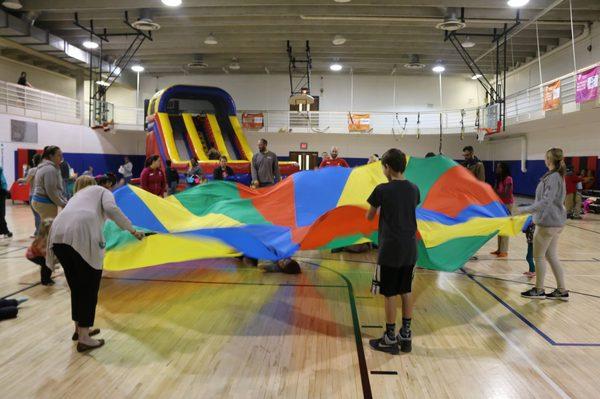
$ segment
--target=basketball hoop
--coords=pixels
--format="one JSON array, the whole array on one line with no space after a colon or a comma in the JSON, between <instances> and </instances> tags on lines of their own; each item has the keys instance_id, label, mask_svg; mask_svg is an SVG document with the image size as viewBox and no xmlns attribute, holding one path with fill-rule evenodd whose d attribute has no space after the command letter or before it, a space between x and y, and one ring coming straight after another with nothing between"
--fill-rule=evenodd
<instances>
[{"instance_id":1,"label":"basketball hoop","mask_svg":"<svg viewBox=\"0 0 600 399\"><path fill-rule=\"evenodd\" d=\"M483 142L484 141L487 134L488 134L487 130L489 129L482 128L478 128L477 131L477 139L479 142Z\"/></svg>"},{"instance_id":2,"label":"basketball hoop","mask_svg":"<svg viewBox=\"0 0 600 399\"><path fill-rule=\"evenodd\" d=\"M109 132L114 133L114 121L112 120L99 124L98 124L91 127L92 129L97 130L101 130L105 132Z\"/></svg>"},{"instance_id":3,"label":"basketball hoop","mask_svg":"<svg viewBox=\"0 0 600 399\"><path fill-rule=\"evenodd\" d=\"M314 103L315 99L306 91L302 90L302 92L291 95L289 99L289 105L298 105L298 111L302 113L303 105L306 105L306 110L309 111L310 109L310 105Z\"/></svg>"}]
</instances>

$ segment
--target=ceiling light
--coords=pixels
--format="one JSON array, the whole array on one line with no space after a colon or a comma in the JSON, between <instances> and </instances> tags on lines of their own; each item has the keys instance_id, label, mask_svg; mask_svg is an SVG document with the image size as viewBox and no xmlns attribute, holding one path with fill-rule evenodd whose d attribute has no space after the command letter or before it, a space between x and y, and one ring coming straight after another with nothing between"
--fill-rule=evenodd
<instances>
[{"instance_id":1,"label":"ceiling light","mask_svg":"<svg viewBox=\"0 0 600 399\"><path fill-rule=\"evenodd\" d=\"M181 5L182 4L182 0L161 0L164 5L171 7L176 7Z\"/></svg>"},{"instance_id":2,"label":"ceiling light","mask_svg":"<svg viewBox=\"0 0 600 399\"><path fill-rule=\"evenodd\" d=\"M346 38L341 35L335 35L335 36L332 41L333 45L340 46L338 45L343 45L347 40Z\"/></svg>"},{"instance_id":3,"label":"ceiling light","mask_svg":"<svg viewBox=\"0 0 600 399\"><path fill-rule=\"evenodd\" d=\"M477 44L474 42L467 36L465 41L461 43L464 48L471 48L475 46Z\"/></svg>"},{"instance_id":4,"label":"ceiling light","mask_svg":"<svg viewBox=\"0 0 600 399\"><path fill-rule=\"evenodd\" d=\"M111 85L108 82L99 80L99 81L94 82L97 84L97 85L107 87Z\"/></svg>"},{"instance_id":5,"label":"ceiling light","mask_svg":"<svg viewBox=\"0 0 600 399\"><path fill-rule=\"evenodd\" d=\"M206 37L205 41L204 39L204 44L209 45L214 45L218 44L218 42L215 36L211 33Z\"/></svg>"},{"instance_id":6,"label":"ceiling light","mask_svg":"<svg viewBox=\"0 0 600 399\"><path fill-rule=\"evenodd\" d=\"M445 71L445 67L444 66L440 64L436 64L432 69L433 72L438 73L443 73Z\"/></svg>"},{"instance_id":7,"label":"ceiling light","mask_svg":"<svg viewBox=\"0 0 600 399\"><path fill-rule=\"evenodd\" d=\"M85 48L90 49L97 49L99 46L99 44L95 42L88 40L89 41L85 41L82 43Z\"/></svg>"},{"instance_id":8,"label":"ceiling light","mask_svg":"<svg viewBox=\"0 0 600 399\"><path fill-rule=\"evenodd\" d=\"M516 8L522 7L528 4L529 2L529 0L508 0L507 3L508 6Z\"/></svg>"},{"instance_id":9,"label":"ceiling light","mask_svg":"<svg viewBox=\"0 0 600 399\"><path fill-rule=\"evenodd\" d=\"M131 70L137 73L140 73L144 71L146 69L143 66L139 65L133 65L131 68Z\"/></svg>"},{"instance_id":10,"label":"ceiling light","mask_svg":"<svg viewBox=\"0 0 600 399\"><path fill-rule=\"evenodd\" d=\"M330 68L331 71L336 71L334 72L340 71L344 68L343 67L341 64L335 63L333 64L331 64L329 68Z\"/></svg>"},{"instance_id":11,"label":"ceiling light","mask_svg":"<svg viewBox=\"0 0 600 399\"><path fill-rule=\"evenodd\" d=\"M17 10L21 9L23 7L20 1L21 0L5 0L2 2L2 6L3 6L10 9Z\"/></svg>"},{"instance_id":12,"label":"ceiling light","mask_svg":"<svg viewBox=\"0 0 600 399\"><path fill-rule=\"evenodd\" d=\"M480 74L476 74L472 76L471 79L473 80L477 80L483 76Z\"/></svg>"},{"instance_id":13,"label":"ceiling light","mask_svg":"<svg viewBox=\"0 0 600 399\"><path fill-rule=\"evenodd\" d=\"M238 71L241 67L236 57L232 58L232 61L229 66L229 69Z\"/></svg>"}]
</instances>

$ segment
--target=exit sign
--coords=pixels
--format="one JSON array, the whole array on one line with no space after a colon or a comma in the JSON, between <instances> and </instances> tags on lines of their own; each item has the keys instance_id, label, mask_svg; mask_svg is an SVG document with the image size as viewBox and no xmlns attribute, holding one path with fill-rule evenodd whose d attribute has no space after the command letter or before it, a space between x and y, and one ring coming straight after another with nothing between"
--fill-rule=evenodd
<instances>
[{"instance_id":1,"label":"exit sign","mask_svg":"<svg viewBox=\"0 0 600 399\"><path fill-rule=\"evenodd\" d=\"M300 143L300 148L301 150L305 150L308 149L308 143Z\"/></svg>"}]
</instances>

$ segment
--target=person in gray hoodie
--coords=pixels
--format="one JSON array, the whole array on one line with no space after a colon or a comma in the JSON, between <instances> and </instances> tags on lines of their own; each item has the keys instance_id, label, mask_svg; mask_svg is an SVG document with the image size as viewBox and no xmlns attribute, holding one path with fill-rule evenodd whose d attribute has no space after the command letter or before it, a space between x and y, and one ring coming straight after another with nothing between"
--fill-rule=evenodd
<instances>
[{"instance_id":1,"label":"person in gray hoodie","mask_svg":"<svg viewBox=\"0 0 600 399\"><path fill-rule=\"evenodd\" d=\"M558 257L558 240L566 221L566 210L564 206L566 190L564 177L566 170L562 148L553 148L547 151L545 161L548 171L542 177L537 187L534 204L517 209L516 214L531 213L536 227L533 244L533 256L535 261L536 275L536 286L520 294L524 297L534 299L551 299L567 301L569 297L565 284L564 273ZM549 293L545 293L544 282L546 271L546 259L550 264L557 283L557 289Z\"/></svg>"},{"instance_id":2,"label":"person in gray hoodie","mask_svg":"<svg viewBox=\"0 0 600 399\"><path fill-rule=\"evenodd\" d=\"M32 200L32 206L39 215L42 221L48 218L54 218L58 213L58 207L65 207L67 202L63 194L63 187L59 167L62 160L62 152L60 148L56 146L48 146L44 148L42 156L42 161L38 166L35 176Z\"/></svg>"}]
</instances>

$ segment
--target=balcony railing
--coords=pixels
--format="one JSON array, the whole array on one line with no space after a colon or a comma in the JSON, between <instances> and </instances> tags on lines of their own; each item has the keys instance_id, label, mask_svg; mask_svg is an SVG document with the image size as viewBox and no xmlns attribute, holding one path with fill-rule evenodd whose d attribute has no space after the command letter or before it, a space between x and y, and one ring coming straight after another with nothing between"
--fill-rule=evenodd
<instances>
[{"instance_id":1,"label":"balcony railing","mask_svg":"<svg viewBox=\"0 0 600 399\"><path fill-rule=\"evenodd\" d=\"M439 134L440 128L440 113L443 133L460 133L464 124L464 132L476 132L477 108L465 109L463 117L461 110L416 112L351 112L339 112L317 111L307 112L285 111L247 111L250 113L263 115L263 126L247 130L259 132L321 133L354 133L389 134L400 136L423 134ZM365 123L365 128L359 131L350 129L355 117L361 114L368 116L368 123ZM239 112L237 117L241 119L243 112ZM484 119L480 119L482 124Z\"/></svg>"},{"instance_id":2,"label":"balcony railing","mask_svg":"<svg viewBox=\"0 0 600 399\"><path fill-rule=\"evenodd\" d=\"M81 123L81 104L78 100L48 92L2 81L0 81L0 113L4 113L46 120L70 123Z\"/></svg>"},{"instance_id":3,"label":"balcony railing","mask_svg":"<svg viewBox=\"0 0 600 399\"><path fill-rule=\"evenodd\" d=\"M351 115L360 114L368 114L369 121L368 128L361 131L373 134L412 135L439 134L441 117L442 132L446 134L475 133L477 122L481 128L486 126L486 116L483 108L462 109L435 111L430 109L425 111L374 112L346 111L334 112L324 111L299 112L283 110L255 110L246 112L263 114L263 125L259 128L244 128L248 130L263 132L319 133L350 133L355 131L350 128ZM0 81L0 112L40 119L70 123L89 124L88 103L40 90L6 82ZM517 92L506 96L506 126L546 117L543 108L543 89L546 83ZM95 108L101 112L91 113L95 126L97 118L105 118L123 130L142 130L144 123L144 109L117 105L106 102ZM579 107L576 103L575 72L560 77L562 113L578 111ZM244 111L237 113L240 119Z\"/></svg>"}]
</instances>

